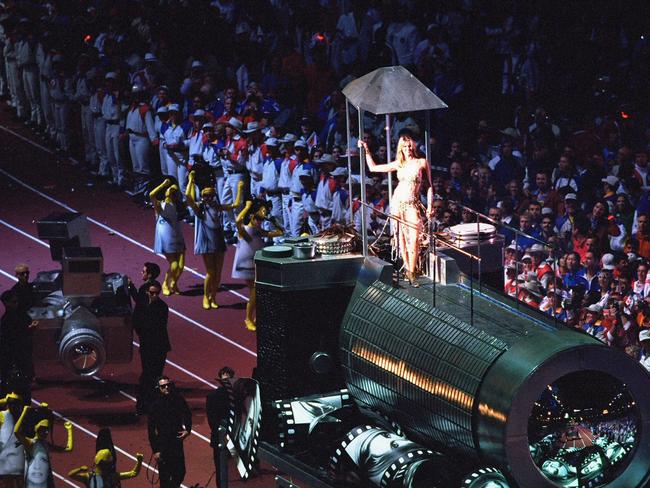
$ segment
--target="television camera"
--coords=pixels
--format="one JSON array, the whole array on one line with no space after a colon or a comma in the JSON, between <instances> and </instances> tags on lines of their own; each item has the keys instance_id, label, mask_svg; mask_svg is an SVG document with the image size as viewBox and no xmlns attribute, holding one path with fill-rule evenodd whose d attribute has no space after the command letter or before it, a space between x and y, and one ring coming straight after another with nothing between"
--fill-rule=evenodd
<instances>
[{"instance_id":1,"label":"television camera","mask_svg":"<svg viewBox=\"0 0 650 488\"><path fill-rule=\"evenodd\" d=\"M61 270L40 271L33 282L35 301L28 314L40 323L34 332L34 359L44 361L59 361L74 373L83 376L95 375L107 363L128 363L132 360L133 337L131 321L131 308L126 275L119 273L104 273L101 248L91 246L86 217L79 213L65 212L51 214L37 221L38 237L49 242L52 259L61 263Z\"/></svg>"}]
</instances>

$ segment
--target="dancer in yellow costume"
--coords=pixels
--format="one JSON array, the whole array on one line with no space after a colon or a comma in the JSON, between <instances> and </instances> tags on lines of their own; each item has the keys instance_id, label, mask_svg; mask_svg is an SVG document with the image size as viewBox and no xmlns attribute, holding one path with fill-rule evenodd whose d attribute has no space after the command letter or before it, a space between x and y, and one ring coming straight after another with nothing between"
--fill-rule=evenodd
<instances>
[{"instance_id":1,"label":"dancer in yellow costume","mask_svg":"<svg viewBox=\"0 0 650 488\"><path fill-rule=\"evenodd\" d=\"M282 236L284 232L282 228L273 218L269 218L271 206L270 201L255 198L247 201L245 206L236 219L239 240L237 244L232 273L233 279L245 279L250 291L249 301L246 308L245 327L252 331L256 330L255 318L256 296L255 288L254 257L256 251L264 247L264 238L270 238ZM267 219L274 225L275 230L267 231L262 228L262 223Z\"/></svg>"},{"instance_id":2,"label":"dancer in yellow costume","mask_svg":"<svg viewBox=\"0 0 650 488\"><path fill-rule=\"evenodd\" d=\"M143 457L142 453L136 453L136 463L134 467L131 471L123 472L117 472L115 468L113 455L109 449L102 449L96 452L92 469L87 466L81 466L70 471L67 475L73 479L85 483L86 487L97 488L119 488L121 479L123 480L137 477L141 469Z\"/></svg>"},{"instance_id":3,"label":"dancer in yellow costume","mask_svg":"<svg viewBox=\"0 0 650 488\"><path fill-rule=\"evenodd\" d=\"M165 257L169 264L169 268L165 275L162 287L163 294L168 296L172 293L180 293L177 283L184 269L185 259L185 245L182 231L178 216L178 206L181 201L179 187L169 179L165 179L161 184L150 192L150 197L154 207L156 218L156 223L154 249L155 253L162 253ZM158 198L158 194L166 188L163 201Z\"/></svg>"},{"instance_id":4,"label":"dancer in yellow costume","mask_svg":"<svg viewBox=\"0 0 650 488\"><path fill-rule=\"evenodd\" d=\"M235 201L231 204L223 204L219 201L214 187L206 187L201 190L201 201L196 200L195 172L192 171L189 176L186 191L187 204L193 211L195 216L194 253L201 256L204 262L206 273L204 284L203 309L218 308L216 301L216 294L220 286L221 274L226 248L222 222L222 211L235 209L241 205L244 182L239 182Z\"/></svg>"},{"instance_id":5,"label":"dancer in yellow costume","mask_svg":"<svg viewBox=\"0 0 650 488\"><path fill-rule=\"evenodd\" d=\"M67 442L65 447L57 446L52 444L48 441L48 437L50 428L50 421L46 419L39 421L34 428L35 435L32 439L25 435L23 430L26 417L31 408L25 405L21 416L15 426L14 431L17 439L24 446L27 458L26 465L25 488L49 488L53 486L53 476L49 453L51 450L66 452L72 451L73 447L72 423L65 421L64 426L67 432ZM47 408L47 404L41 403L41 408Z\"/></svg>"}]
</instances>

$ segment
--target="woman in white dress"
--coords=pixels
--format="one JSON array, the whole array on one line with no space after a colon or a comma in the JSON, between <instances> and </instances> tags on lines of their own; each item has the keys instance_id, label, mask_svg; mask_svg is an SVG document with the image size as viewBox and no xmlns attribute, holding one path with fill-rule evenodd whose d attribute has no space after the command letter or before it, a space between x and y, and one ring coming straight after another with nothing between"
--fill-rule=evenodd
<instances>
[{"instance_id":1,"label":"woman in white dress","mask_svg":"<svg viewBox=\"0 0 650 488\"><path fill-rule=\"evenodd\" d=\"M247 201L245 206L237 217L236 222L239 239L237 245L232 274L232 278L245 280L250 290L249 300L246 309L245 327L252 331L256 330L255 317L256 296L255 289L254 256L256 251L264 247L264 238L270 238L282 236L284 232L281 226L273 218L269 219L271 205L270 201L255 198ZM268 220L275 226L275 230L266 231L261 227L264 220Z\"/></svg>"},{"instance_id":2,"label":"woman in white dress","mask_svg":"<svg viewBox=\"0 0 650 488\"><path fill-rule=\"evenodd\" d=\"M154 251L164 255L169 264L162 286L162 293L167 296L173 293L180 293L177 283L184 269L185 257L185 245L181 227L178 217L178 206L180 202L180 188L169 179L165 179L161 184L150 192L150 198L154 206L156 221ZM165 189L164 199L161 201L158 194Z\"/></svg>"},{"instance_id":3,"label":"woman in white dress","mask_svg":"<svg viewBox=\"0 0 650 488\"><path fill-rule=\"evenodd\" d=\"M406 270L406 277L413 287L419 287L417 280L417 264L420 248L423 214L425 210L421 202L420 191L423 174L429 180L426 214L429 218L432 214L433 193L431 185L431 172L429 164L426 159L417 157L417 144L409 134L402 134L399 139L396 154L396 160L386 164L376 164L367 144L363 141L359 141L359 147L364 148L368 167L371 172L380 172L389 173L396 170L399 182L393 193L390 206L392 215L397 218L395 227L398 238L398 248Z\"/></svg>"},{"instance_id":4,"label":"woman in white dress","mask_svg":"<svg viewBox=\"0 0 650 488\"><path fill-rule=\"evenodd\" d=\"M231 204L224 204L220 203L214 187L206 187L201 190L201 199L197 202L195 193L196 189L195 182L195 172L193 171L189 174L186 192L187 205L193 210L195 217L194 254L201 256L204 262L206 273L204 284L203 309L219 308L215 298L220 285L221 274L226 248L222 223L222 210L231 210L237 208L241 205L244 182L240 181L238 185L235 201Z\"/></svg>"}]
</instances>

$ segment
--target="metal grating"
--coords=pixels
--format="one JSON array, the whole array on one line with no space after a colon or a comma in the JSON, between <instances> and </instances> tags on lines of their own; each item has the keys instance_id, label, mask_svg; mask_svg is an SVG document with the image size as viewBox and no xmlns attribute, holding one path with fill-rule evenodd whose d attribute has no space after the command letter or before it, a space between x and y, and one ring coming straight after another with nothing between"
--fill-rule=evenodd
<instances>
[{"instance_id":1,"label":"metal grating","mask_svg":"<svg viewBox=\"0 0 650 488\"><path fill-rule=\"evenodd\" d=\"M340 342L342 363L350 391L360 404L380 410L396 419L405 429L424 442L438 442L463 451L474 452L477 448L472 435L472 416L476 397L481 381L490 365L508 348L506 343L414 297L380 282L375 282L350 307L343 322Z\"/></svg>"}]
</instances>

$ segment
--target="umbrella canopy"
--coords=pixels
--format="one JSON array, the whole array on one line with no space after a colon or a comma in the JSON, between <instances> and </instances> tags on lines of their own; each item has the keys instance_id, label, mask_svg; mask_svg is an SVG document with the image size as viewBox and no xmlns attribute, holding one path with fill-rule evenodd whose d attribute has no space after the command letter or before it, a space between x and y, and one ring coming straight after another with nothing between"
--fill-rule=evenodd
<instances>
[{"instance_id":1,"label":"umbrella canopy","mask_svg":"<svg viewBox=\"0 0 650 488\"><path fill-rule=\"evenodd\" d=\"M419 111L446 108L446 104L406 69L401 66L391 66L378 69L352 81L343 89L343 93L352 105L359 109L378 115L404 112Z\"/></svg>"}]
</instances>

